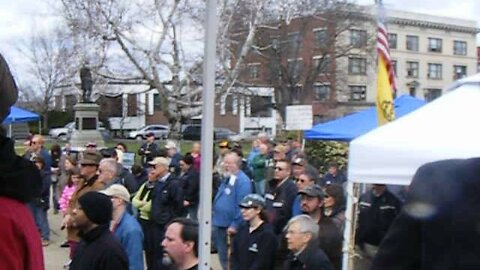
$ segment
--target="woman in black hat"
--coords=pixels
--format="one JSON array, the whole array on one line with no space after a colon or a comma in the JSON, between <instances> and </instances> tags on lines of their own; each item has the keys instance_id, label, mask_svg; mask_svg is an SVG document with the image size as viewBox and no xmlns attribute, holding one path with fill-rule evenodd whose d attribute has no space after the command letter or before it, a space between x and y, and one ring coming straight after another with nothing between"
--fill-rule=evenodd
<instances>
[{"instance_id":1,"label":"woman in black hat","mask_svg":"<svg viewBox=\"0 0 480 270\"><path fill-rule=\"evenodd\" d=\"M241 212L242 216L246 223L240 227L238 233L234 236L233 243L233 253L230 262L233 266L233 270L252 270L256 269L269 270L274 268L274 260L277 247L277 237L273 231L273 227L268 223L265 211L265 199L257 194L249 194L244 198L240 204Z\"/></svg>"}]
</instances>

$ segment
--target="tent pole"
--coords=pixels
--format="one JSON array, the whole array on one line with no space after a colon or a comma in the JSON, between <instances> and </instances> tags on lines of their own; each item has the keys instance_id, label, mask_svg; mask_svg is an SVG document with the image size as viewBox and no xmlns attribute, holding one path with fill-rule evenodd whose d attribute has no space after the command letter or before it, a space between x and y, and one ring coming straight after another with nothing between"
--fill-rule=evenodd
<instances>
[{"instance_id":1,"label":"tent pole","mask_svg":"<svg viewBox=\"0 0 480 270\"><path fill-rule=\"evenodd\" d=\"M41 120L39 118L38 129L38 134L42 134Z\"/></svg>"},{"instance_id":2,"label":"tent pole","mask_svg":"<svg viewBox=\"0 0 480 270\"><path fill-rule=\"evenodd\" d=\"M356 199L356 194L355 190L358 189L358 184L355 184L351 181L347 181L347 206L345 215L346 217L344 235L343 253L343 257L342 270L349 270L353 268L350 265L352 256L349 256L353 253L355 244L354 237L355 228L356 220L355 206L357 198ZM357 186L357 188L354 187Z\"/></svg>"},{"instance_id":3,"label":"tent pole","mask_svg":"<svg viewBox=\"0 0 480 270\"><path fill-rule=\"evenodd\" d=\"M9 128L8 137L11 138L12 138L12 123L9 124Z\"/></svg>"}]
</instances>

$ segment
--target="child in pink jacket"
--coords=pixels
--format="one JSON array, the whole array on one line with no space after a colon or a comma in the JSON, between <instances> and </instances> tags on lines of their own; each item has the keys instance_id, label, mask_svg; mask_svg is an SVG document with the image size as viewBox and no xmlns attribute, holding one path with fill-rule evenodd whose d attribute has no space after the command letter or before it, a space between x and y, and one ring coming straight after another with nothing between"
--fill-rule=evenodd
<instances>
[{"instance_id":1,"label":"child in pink jacket","mask_svg":"<svg viewBox=\"0 0 480 270\"><path fill-rule=\"evenodd\" d=\"M59 200L60 210L63 215L65 215L71 198L78 186L80 181L80 174L79 170L75 167L70 173L67 184L64 188L61 196Z\"/></svg>"}]
</instances>

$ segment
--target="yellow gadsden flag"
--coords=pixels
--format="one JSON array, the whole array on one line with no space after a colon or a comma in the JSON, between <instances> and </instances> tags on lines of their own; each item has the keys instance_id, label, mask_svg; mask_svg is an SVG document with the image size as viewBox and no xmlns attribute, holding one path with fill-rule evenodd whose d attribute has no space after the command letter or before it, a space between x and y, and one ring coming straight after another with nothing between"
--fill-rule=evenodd
<instances>
[{"instance_id":1,"label":"yellow gadsden flag","mask_svg":"<svg viewBox=\"0 0 480 270\"><path fill-rule=\"evenodd\" d=\"M392 91L392 86L389 79L389 74L388 69L383 57L380 54L378 58L377 77L377 84L376 103L379 126L394 120L395 116Z\"/></svg>"}]
</instances>

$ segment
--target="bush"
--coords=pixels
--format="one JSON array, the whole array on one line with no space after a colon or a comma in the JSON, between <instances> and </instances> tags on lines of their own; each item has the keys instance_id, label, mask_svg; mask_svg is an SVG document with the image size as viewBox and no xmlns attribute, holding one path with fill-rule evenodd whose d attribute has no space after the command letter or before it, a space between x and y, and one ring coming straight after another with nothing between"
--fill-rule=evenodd
<instances>
[{"instance_id":1,"label":"bush","mask_svg":"<svg viewBox=\"0 0 480 270\"><path fill-rule=\"evenodd\" d=\"M318 169L321 174L325 174L327 170L327 166L330 161L335 161L339 166L339 170L345 171L347 167L348 155L348 143L333 141L306 141L305 148L305 153L307 156L309 161L314 167Z\"/></svg>"}]
</instances>

